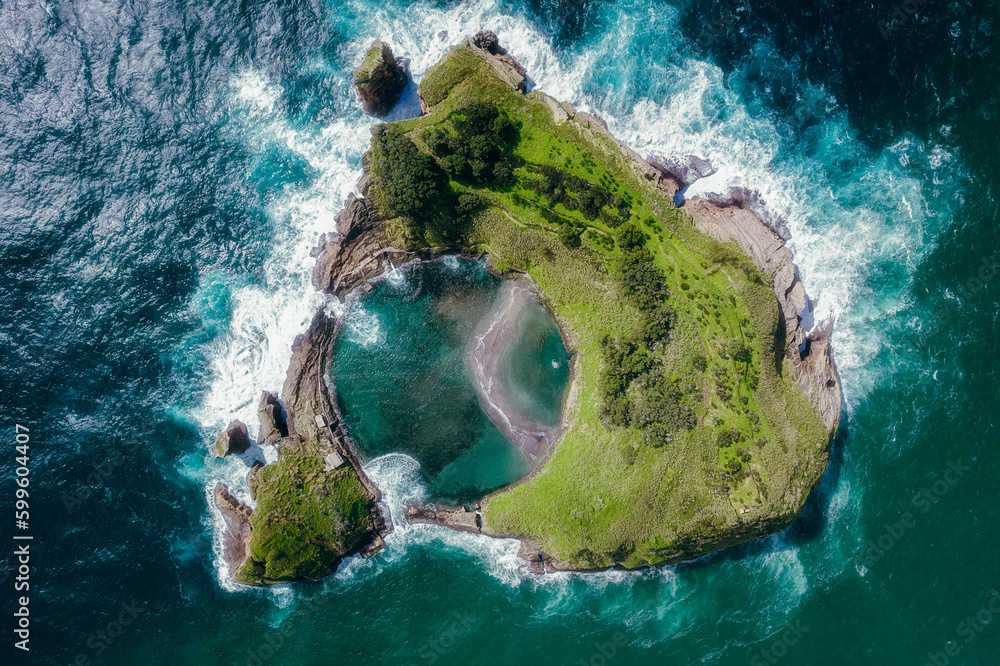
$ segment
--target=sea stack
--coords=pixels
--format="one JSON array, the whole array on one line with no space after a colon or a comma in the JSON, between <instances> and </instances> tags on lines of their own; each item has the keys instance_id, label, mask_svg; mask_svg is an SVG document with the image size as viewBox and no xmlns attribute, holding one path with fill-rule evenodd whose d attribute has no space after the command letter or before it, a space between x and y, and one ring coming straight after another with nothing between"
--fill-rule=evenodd
<instances>
[{"instance_id":1,"label":"sea stack","mask_svg":"<svg viewBox=\"0 0 1000 666\"><path fill-rule=\"evenodd\" d=\"M390 46L377 38L371 45L361 66L354 70L353 76L354 84L366 114L383 117L394 107L401 93L410 80L405 60L395 58Z\"/></svg>"},{"instance_id":2,"label":"sea stack","mask_svg":"<svg viewBox=\"0 0 1000 666\"><path fill-rule=\"evenodd\" d=\"M215 456L219 458L224 458L231 454L238 454L243 453L249 448L251 443L248 437L248 433L247 426L238 420L234 420L229 425L226 430L217 437L214 447Z\"/></svg>"}]
</instances>

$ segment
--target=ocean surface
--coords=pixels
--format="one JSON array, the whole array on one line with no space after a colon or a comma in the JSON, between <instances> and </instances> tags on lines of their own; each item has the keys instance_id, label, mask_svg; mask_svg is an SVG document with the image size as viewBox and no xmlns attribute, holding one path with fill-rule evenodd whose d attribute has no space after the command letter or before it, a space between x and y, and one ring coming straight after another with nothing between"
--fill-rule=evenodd
<instances>
[{"instance_id":1,"label":"ocean surface","mask_svg":"<svg viewBox=\"0 0 1000 666\"><path fill-rule=\"evenodd\" d=\"M0 407L3 425L0 490L8 518L0 522L4 664L768 664L996 664L1000 655L1000 529L998 428L1000 417L999 135L1000 5L986 2L721 0L695 2L566 0L194 2L11 1L0 4ZM613 131L642 155L701 156L713 167L687 194L756 190L762 213L784 226L818 323L831 319L846 408L827 474L797 522L781 534L681 565L640 572L534 577L516 559L517 544L401 524L402 501L427 489L414 459L394 452L371 460L365 470L383 488L398 529L377 558L349 561L326 580L259 590L234 586L220 558L220 518L210 504L210 488L221 479L246 499L243 461L211 459L208 445L232 417L253 424L260 390L280 390L293 341L325 299L311 287L311 250L357 182L373 119L362 115L350 78L372 37L387 39L418 79L456 40L493 29L541 90L605 117ZM15 650L14 532L31 536L30 653ZM17 424L30 430L30 525L22 531L14 521ZM416 101L412 87L393 117L413 115Z\"/></svg>"}]
</instances>

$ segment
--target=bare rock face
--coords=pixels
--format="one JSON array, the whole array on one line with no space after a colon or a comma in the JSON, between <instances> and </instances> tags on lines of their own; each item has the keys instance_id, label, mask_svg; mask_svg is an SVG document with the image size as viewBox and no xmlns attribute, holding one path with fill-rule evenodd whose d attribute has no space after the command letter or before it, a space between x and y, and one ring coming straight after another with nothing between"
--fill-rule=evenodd
<instances>
[{"instance_id":1,"label":"bare rock face","mask_svg":"<svg viewBox=\"0 0 1000 666\"><path fill-rule=\"evenodd\" d=\"M660 167L668 175L678 182L680 188L686 187L695 181L713 174L716 170L709 160L692 155L687 155L682 157L662 157L650 156L648 161L655 167Z\"/></svg>"},{"instance_id":2,"label":"bare rock face","mask_svg":"<svg viewBox=\"0 0 1000 666\"><path fill-rule=\"evenodd\" d=\"M251 443L248 437L248 433L247 426L238 420L234 420L229 425L225 431L217 437L214 447L215 456L219 458L224 458L229 455L243 453L250 447Z\"/></svg>"},{"instance_id":3,"label":"bare rock face","mask_svg":"<svg viewBox=\"0 0 1000 666\"><path fill-rule=\"evenodd\" d=\"M468 45L484 59L494 70L501 80L522 93L526 91L526 69L522 66L500 46L497 35L491 31L481 31L467 41Z\"/></svg>"},{"instance_id":4,"label":"bare rock face","mask_svg":"<svg viewBox=\"0 0 1000 666\"><path fill-rule=\"evenodd\" d=\"M362 64L354 71L353 81L366 114L382 117L388 114L398 100L401 93L410 80L405 60L395 58L390 46L380 40L374 40Z\"/></svg>"},{"instance_id":5,"label":"bare rock face","mask_svg":"<svg viewBox=\"0 0 1000 666\"><path fill-rule=\"evenodd\" d=\"M782 323L787 334L785 357L791 361L793 376L809 399L818 409L831 438L838 428L842 402L839 379L829 345L830 327L810 333L803 328L801 316L807 305L806 291L794 267L791 253L785 245L781 235L762 221L752 210L736 207L722 207L700 198L693 198L685 203L684 209L700 231L720 241L735 240L760 270L771 277Z\"/></svg>"},{"instance_id":6,"label":"bare rock face","mask_svg":"<svg viewBox=\"0 0 1000 666\"><path fill-rule=\"evenodd\" d=\"M372 215L366 200L349 193L343 209L335 215L336 232L345 239L349 240L361 232L368 228Z\"/></svg>"},{"instance_id":7,"label":"bare rock face","mask_svg":"<svg viewBox=\"0 0 1000 666\"><path fill-rule=\"evenodd\" d=\"M214 495L215 503L222 513L226 526L226 530L223 536L223 554L229 568L230 575L234 576L243 564L249 553L249 544L251 536L251 528L250 517L252 513L252 509L230 493L229 489L224 483L218 482L214 489Z\"/></svg>"},{"instance_id":8,"label":"bare rock face","mask_svg":"<svg viewBox=\"0 0 1000 666\"><path fill-rule=\"evenodd\" d=\"M482 531L481 517L478 512L465 507L440 504L409 504L407 508L406 520L410 524L434 524L444 526L454 530L478 534Z\"/></svg>"},{"instance_id":9,"label":"bare rock face","mask_svg":"<svg viewBox=\"0 0 1000 666\"><path fill-rule=\"evenodd\" d=\"M264 390L258 408L258 416L261 427L259 439L260 443L273 444L288 436L288 428L277 396Z\"/></svg>"},{"instance_id":10,"label":"bare rock face","mask_svg":"<svg viewBox=\"0 0 1000 666\"><path fill-rule=\"evenodd\" d=\"M314 251L317 257L313 275L313 283L319 290L329 294L340 294L362 282L365 276L379 272L382 261L402 261L409 255L390 246L384 231L384 223L377 219L377 214L367 199L355 197L352 192L348 197L345 207L336 217L337 234L326 234L321 237L319 247Z\"/></svg>"},{"instance_id":11,"label":"bare rock face","mask_svg":"<svg viewBox=\"0 0 1000 666\"><path fill-rule=\"evenodd\" d=\"M257 476L259 472L266 465L262 461L256 460L250 470L248 471L246 479L250 491L251 499L256 500L256 496Z\"/></svg>"}]
</instances>

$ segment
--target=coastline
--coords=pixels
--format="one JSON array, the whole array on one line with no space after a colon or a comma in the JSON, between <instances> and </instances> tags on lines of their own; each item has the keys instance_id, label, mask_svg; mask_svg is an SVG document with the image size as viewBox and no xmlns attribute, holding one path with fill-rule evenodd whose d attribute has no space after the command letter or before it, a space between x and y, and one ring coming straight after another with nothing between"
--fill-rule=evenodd
<instances>
[{"instance_id":1,"label":"coastline","mask_svg":"<svg viewBox=\"0 0 1000 666\"><path fill-rule=\"evenodd\" d=\"M810 332L804 329L801 316L809 302L784 239L750 208L713 203L697 198L685 201L681 212L699 232L722 242L733 241L771 281L787 346L779 354L792 363L792 376L821 416L828 435L824 456L828 453L839 424L842 402L839 379L829 344L831 325ZM355 551L367 555L382 548L382 539L392 528L378 503L381 494L364 473L349 438L340 425L333 390L326 382L325 371L339 324L321 309L306 332L296 340L281 397L288 415L289 433L324 443L330 452L338 452L357 474L370 496L373 528ZM445 254L469 255L461 247L432 247L409 253L391 246L386 231L387 220L381 219L370 201L370 163L366 158L358 189L362 197L350 194L337 218L336 233L322 236L315 251L314 285L329 296L339 298L386 271L392 263L432 259ZM521 544L520 554L534 572L632 570L620 564L594 568L576 568L547 555L533 537L495 531L483 526L480 508L494 497L533 479L558 446L579 401L578 360L571 330L545 301L544 293L527 277L541 303L552 315L571 354L569 381L560 426L535 469L522 480L492 494L473 507L454 507L446 505L408 505L407 522L433 524L496 538L516 538ZM597 146L609 139L618 151L616 158L625 162L654 194L671 201L681 185L666 169L648 161L610 134L605 121L594 115L576 112L571 105L558 102L541 92L532 92L529 98L544 100L557 122L571 122ZM801 504L794 512L742 521L721 538L682 542L677 553L655 564L636 568L674 564L783 529L800 514ZM315 419L317 415L325 419L331 440L327 441ZM513 268L498 272L506 276L524 272ZM651 196L653 208L664 218L663 211ZM497 64L480 54L493 68Z\"/></svg>"},{"instance_id":2,"label":"coastline","mask_svg":"<svg viewBox=\"0 0 1000 666\"><path fill-rule=\"evenodd\" d=\"M531 289L515 280L508 280L501 288L502 292L498 301L476 329L467 347L466 362L471 371L481 407L509 441L518 446L534 468L547 458L558 437L558 429L533 422L512 408L502 391L498 391L495 380L499 372L500 360L515 333L517 316L533 304L537 304Z\"/></svg>"}]
</instances>

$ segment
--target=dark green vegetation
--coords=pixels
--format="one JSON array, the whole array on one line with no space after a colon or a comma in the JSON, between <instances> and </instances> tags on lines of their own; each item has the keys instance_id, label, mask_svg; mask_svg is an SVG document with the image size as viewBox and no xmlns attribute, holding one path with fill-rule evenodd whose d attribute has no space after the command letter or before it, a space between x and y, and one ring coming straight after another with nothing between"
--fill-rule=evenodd
<instances>
[{"instance_id":1,"label":"dark green vegetation","mask_svg":"<svg viewBox=\"0 0 1000 666\"><path fill-rule=\"evenodd\" d=\"M651 186L610 137L585 116L567 120L556 102L539 93L526 97L511 89L475 52L458 47L424 77L419 90L431 109L426 116L394 124L393 132L409 136L414 148L395 152L409 162L393 164L379 140L373 143L374 194L383 212L397 216L388 224L395 244L416 248L447 241L453 246L486 251L498 269L527 272L543 290L576 357L568 426L554 454L531 479L489 498L482 511L485 528L533 537L552 555L571 566L642 565L687 558L767 533L790 523L825 468L829 439L818 413L791 378L787 362L776 363L774 350L786 346L770 281L734 244L721 244L699 233L664 193ZM436 220L441 207L405 215L392 198L396 188L393 171L411 167L436 188L436 199L455 210L463 196L474 196L477 203L445 224Z\"/></svg>"},{"instance_id":2,"label":"dark green vegetation","mask_svg":"<svg viewBox=\"0 0 1000 666\"><path fill-rule=\"evenodd\" d=\"M517 125L492 104L473 102L451 113L446 124L424 131L421 138L433 155L421 151L410 137L397 126L378 125L373 131L372 153L380 210L383 215L401 218L414 234L431 244L458 240L470 216L482 206L477 197L454 190L448 186L449 177L462 183L502 188L511 186L515 182L514 170L520 162L511 150L519 141Z\"/></svg>"},{"instance_id":3,"label":"dark green vegetation","mask_svg":"<svg viewBox=\"0 0 1000 666\"><path fill-rule=\"evenodd\" d=\"M352 550L372 527L368 495L353 469L346 467L328 472L324 471L321 457L313 451L283 446L278 462L263 468L258 475L255 487L257 506L254 510L250 554L236 576L239 581L253 584L274 583L304 578L317 578L327 574L340 555Z\"/></svg>"}]
</instances>

